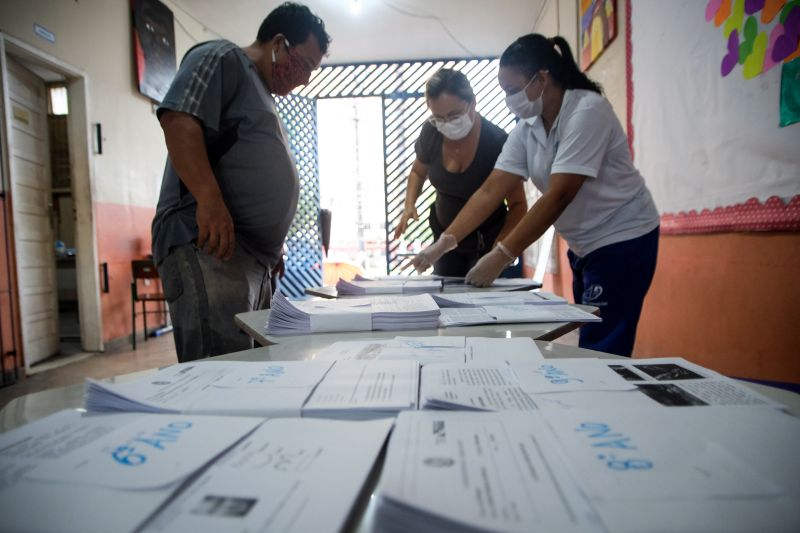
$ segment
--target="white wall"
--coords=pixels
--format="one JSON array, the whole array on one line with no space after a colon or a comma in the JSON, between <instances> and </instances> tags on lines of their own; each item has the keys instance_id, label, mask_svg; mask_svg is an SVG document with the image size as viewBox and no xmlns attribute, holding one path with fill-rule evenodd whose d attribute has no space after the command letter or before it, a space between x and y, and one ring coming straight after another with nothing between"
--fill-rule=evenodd
<instances>
[{"instance_id":1,"label":"white wall","mask_svg":"<svg viewBox=\"0 0 800 533\"><path fill-rule=\"evenodd\" d=\"M0 4L0 30L85 72L88 80L89 102L89 122L102 124L104 153L93 157L95 178L94 189L94 202L155 207L166 154L162 134L149 99L139 94L136 87L132 47L130 7L126 0L3 0ZM178 60L192 43L176 23L176 44ZM56 43L52 44L33 33L34 22L55 33ZM180 21L196 35L205 33L191 19ZM176 17L183 17L182 13L175 11Z\"/></svg>"}]
</instances>

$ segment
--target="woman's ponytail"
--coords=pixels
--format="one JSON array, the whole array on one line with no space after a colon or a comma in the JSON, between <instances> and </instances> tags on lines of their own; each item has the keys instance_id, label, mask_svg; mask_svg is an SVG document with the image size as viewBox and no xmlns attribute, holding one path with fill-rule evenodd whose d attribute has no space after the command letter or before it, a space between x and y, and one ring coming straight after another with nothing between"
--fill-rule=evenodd
<instances>
[{"instance_id":1,"label":"woman's ponytail","mask_svg":"<svg viewBox=\"0 0 800 533\"><path fill-rule=\"evenodd\" d=\"M575 61L570 47L566 40L560 36L549 39L539 34L529 34L519 38L506 49L500 59L500 67L511 67L519 69L528 76L532 76L540 70L547 70L554 79L566 89L584 89L603 94L600 85L590 79L579 68Z\"/></svg>"}]
</instances>

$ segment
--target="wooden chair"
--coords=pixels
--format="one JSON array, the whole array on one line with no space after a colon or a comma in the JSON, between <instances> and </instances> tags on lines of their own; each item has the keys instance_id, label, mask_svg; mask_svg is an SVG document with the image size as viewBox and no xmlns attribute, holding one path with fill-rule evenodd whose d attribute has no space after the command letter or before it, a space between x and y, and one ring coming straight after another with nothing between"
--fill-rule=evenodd
<instances>
[{"instance_id":1,"label":"wooden chair","mask_svg":"<svg viewBox=\"0 0 800 533\"><path fill-rule=\"evenodd\" d=\"M147 320L147 314L162 314L166 315L166 309L165 307L166 299L161 288L157 269L151 259L144 259L131 261L132 275L131 289L132 303L132 339L133 349L136 350L136 319L137 315L143 315L144 331L144 338L146 342L148 337ZM153 280L156 288L150 291L140 291L139 282L143 280ZM159 303L159 310L147 310L147 303L155 302ZM141 302L142 311L137 313L136 308L136 302Z\"/></svg>"}]
</instances>

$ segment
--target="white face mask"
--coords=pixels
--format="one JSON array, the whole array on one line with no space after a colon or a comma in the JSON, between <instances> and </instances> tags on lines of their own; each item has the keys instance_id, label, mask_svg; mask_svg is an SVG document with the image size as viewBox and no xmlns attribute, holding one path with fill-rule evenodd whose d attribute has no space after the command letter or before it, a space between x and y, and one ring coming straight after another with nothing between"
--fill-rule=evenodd
<instances>
[{"instance_id":1,"label":"white face mask","mask_svg":"<svg viewBox=\"0 0 800 533\"><path fill-rule=\"evenodd\" d=\"M433 124L442 135L451 140L458 140L462 139L468 135L473 127L474 121L470 116L469 111L461 115L446 122L435 119L431 120Z\"/></svg>"},{"instance_id":2,"label":"white face mask","mask_svg":"<svg viewBox=\"0 0 800 533\"><path fill-rule=\"evenodd\" d=\"M526 91L527 87L532 83L536 76L535 74L522 90L505 97L506 104L510 111L521 119L526 119L535 117L540 115L543 109L543 102L542 97L543 93L534 101L529 100Z\"/></svg>"}]
</instances>

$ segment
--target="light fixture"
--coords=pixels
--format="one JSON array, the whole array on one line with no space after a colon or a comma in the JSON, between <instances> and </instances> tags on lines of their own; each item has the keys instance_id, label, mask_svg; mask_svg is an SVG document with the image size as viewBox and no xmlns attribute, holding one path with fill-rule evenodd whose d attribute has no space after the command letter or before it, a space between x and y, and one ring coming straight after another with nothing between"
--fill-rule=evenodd
<instances>
[{"instance_id":1,"label":"light fixture","mask_svg":"<svg viewBox=\"0 0 800 533\"><path fill-rule=\"evenodd\" d=\"M349 0L349 4L351 13L355 15L357 15L361 10L361 1L359 0Z\"/></svg>"}]
</instances>

